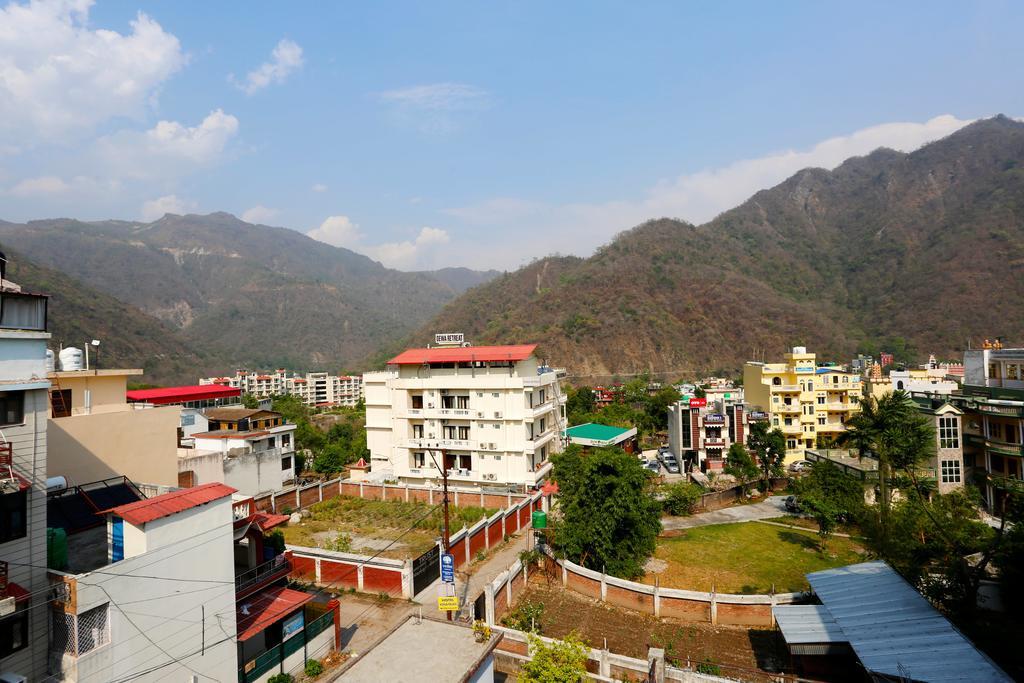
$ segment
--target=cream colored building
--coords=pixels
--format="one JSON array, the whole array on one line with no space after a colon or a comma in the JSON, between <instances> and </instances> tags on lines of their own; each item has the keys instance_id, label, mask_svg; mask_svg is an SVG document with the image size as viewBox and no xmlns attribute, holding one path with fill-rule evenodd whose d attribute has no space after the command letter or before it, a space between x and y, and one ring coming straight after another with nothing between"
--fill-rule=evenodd
<instances>
[{"instance_id":1,"label":"cream colored building","mask_svg":"<svg viewBox=\"0 0 1024 683\"><path fill-rule=\"evenodd\" d=\"M794 347L782 363L747 362L744 369L744 389L746 401L752 411L763 411L769 413L772 427L777 427L785 434L787 448L786 463L802 458L805 449L817 447L819 440L825 444L845 432L845 423L859 408L859 400L862 388L860 374L837 367L829 366L817 367L815 353L808 353L805 347Z\"/></svg>"},{"instance_id":2,"label":"cream colored building","mask_svg":"<svg viewBox=\"0 0 1024 683\"><path fill-rule=\"evenodd\" d=\"M104 369L49 372L51 384L51 417L48 423L49 456L47 469L49 476L65 476L70 485L78 485L125 475L134 482L171 486L178 486L177 445L181 409L177 406L145 407L126 403L127 378L143 374L141 369Z\"/></svg>"},{"instance_id":3,"label":"cream colored building","mask_svg":"<svg viewBox=\"0 0 1024 683\"><path fill-rule=\"evenodd\" d=\"M557 372L540 364L534 353L536 345L445 347L408 350L389 361L387 371L365 374L367 446L371 454L371 476L415 483L436 482L442 477L430 454L449 472L450 482L460 485L492 486L497 485L532 486L543 480L550 471L550 456L562 450L561 438L565 398L560 389Z\"/></svg>"}]
</instances>

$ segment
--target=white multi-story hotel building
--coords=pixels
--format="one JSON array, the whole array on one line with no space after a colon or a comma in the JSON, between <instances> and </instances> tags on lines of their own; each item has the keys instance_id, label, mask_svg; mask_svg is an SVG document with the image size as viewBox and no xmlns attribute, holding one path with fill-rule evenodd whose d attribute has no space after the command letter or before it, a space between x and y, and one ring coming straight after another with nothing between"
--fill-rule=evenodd
<instances>
[{"instance_id":1,"label":"white multi-story hotel building","mask_svg":"<svg viewBox=\"0 0 1024 683\"><path fill-rule=\"evenodd\" d=\"M264 373L239 370L233 376L200 378L199 385L215 384L239 389L244 393L260 398L282 395L295 395L310 407L356 406L363 397L362 377L358 375L332 375L326 372L317 372L291 375L284 369L278 369L272 372Z\"/></svg>"},{"instance_id":2,"label":"white multi-story hotel building","mask_svg":"<svg viewBox=\"0 0 1024 683\"><path fill-rule=\"evenodd\" d=\"M556 371L540 364L534 353L536 344L511 346L469 346L410 349L390 360L386 371L365 374L367 446L371 454L371 474L413 483L440 480L441 475L430 454L449 472L450 482L462 485L501 485L532 486L543 480L550 470L549 456L562 450L561 435L565 400Z\"/></svg>"}]
</instances>

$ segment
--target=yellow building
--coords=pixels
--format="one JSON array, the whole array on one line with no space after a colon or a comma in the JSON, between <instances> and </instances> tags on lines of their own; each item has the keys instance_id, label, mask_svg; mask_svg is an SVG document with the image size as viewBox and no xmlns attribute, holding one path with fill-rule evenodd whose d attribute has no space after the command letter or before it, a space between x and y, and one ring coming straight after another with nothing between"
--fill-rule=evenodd
<instances>
[{"instance_id":1,"label":"yellow building","mask_svg":"<svg viewBox=\"0 0 1024 683\"><path fill-rule=\"evenodd\" d=\"M860 374L837 367L817 367L815 354L807 352L805 347L794 347L781 363L747 362L744 369L744 388L746 400L752 410L769 412L772 427L778 427L785 435L787 447L786 463L802 458L805 449L817 447L818 443L827 444L845 431L845 422L859 409L858 402L861 391Z\"/></svg>"}]
</instances>

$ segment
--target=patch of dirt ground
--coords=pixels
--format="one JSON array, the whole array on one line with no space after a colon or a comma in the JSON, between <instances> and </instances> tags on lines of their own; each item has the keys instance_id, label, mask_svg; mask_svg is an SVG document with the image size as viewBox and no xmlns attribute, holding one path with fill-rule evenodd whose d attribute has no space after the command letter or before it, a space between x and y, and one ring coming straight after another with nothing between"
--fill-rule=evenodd
<instances>
[{"instance_id":1,"label":"patch of dirt ground","mask_svg":"<svg viewBox=\"0 0 1024 683\"><path fill-rule=\"evenodd\" d=\"M646 660L649 646L665 648L667 659L674 665L685 666L688 660L692 666L709 660L721 668L721 675L739 680L766 683L779 679L779 674L788 671L789 657L780 633L774 630L684 622L672 619L658 619L652 616L611 606L567 590L556 580L537 573L515 605L527 602L545 604L540 621L542 635L559 638L575 630L591 647L602 648L606 640L610 652Z\"/></svg>"}]
</instances>

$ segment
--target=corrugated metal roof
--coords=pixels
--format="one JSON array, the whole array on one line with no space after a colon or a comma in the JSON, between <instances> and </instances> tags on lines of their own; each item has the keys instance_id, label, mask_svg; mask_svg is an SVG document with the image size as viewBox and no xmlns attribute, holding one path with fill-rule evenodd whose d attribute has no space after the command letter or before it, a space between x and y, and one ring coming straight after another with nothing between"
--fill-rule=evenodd
<instances>
[{"instance_id":1,"label":"corrugated metal roof","mask_svg":"<svg viewBox=\"0 0 1024 683\"><path fill-rule=\"evenodd\" d=\"M191 488L171 492L152 498L141 500L101 511L99 514L111 513L136 526L181 512L231 495L238 490L224 484L214 482Z\"/></svg>"},{"instance_id":2,"label":"corrugated metal roof","mask_svg":"<svg viewBox=\"0 0 1024 683\"><path fill-rule=\"evenodd\" d=\"M806 576L813 589L867 670L897 677L902 676L915 681L1008 681L1013 680L967 639L916 590L884 562L876 561L811 573Z\"/></svg>"},{"instance_id":3,"label":"corrugated metal roof","mask_svg":"<svg viewBox=\"0 0 1024 683\"><path fill-rule=\"evenodd\" d=\"M583 439L606 442L616 443L629 437L636 433L636 429L621 428L597 423L587 423L567 428L564 433L571 439Z\"/></svg>"},{"instance_id":4,"label":"corrugated metal roof","mask_svg":"<svg viewBox=\"0 0 1024 683\"><path fill-rule=\"evenodd\" d=\"M126 399L130 402L144 402L158 404L164 404L240 396L241 392L239 388L226 387L219 384L195 385L126 391Z\"/></svg>"},{"instance_id":5,"label":"corrugated metal roof","mask_svg":"<svg viewBox=\"0 0 1024 683\"><path fill-rule=\"evenodd\" d=\"M507 361L514 362L524 360L530 357L536 348L536 344L520 345L464 347L448 347L409 349L388 361L388 364L404 365L430 363L488 361Z\"/></svg>"},{"instance_id":6,"label":"corrugated metal roof","mask_svg":"<svg viewBox=\"0 0 1024 683\"><path fill-rule=\"evenodd\" d=\"M847 642L847 637L824 605L780 605L773 609L777 624L782 632L787 645Z\"/></svg>"},{"instance_id":7,"label":"corrugated metal roof","mask_svg":"<svg viewBox=\"0 0 1024 683\"><path fill-rule=\"evenodd\" d=\"M239 641L245 641L260 633L272 624L280 620L312 600L314 596L308 593L281 587L266 590L248 597L237 604L237 632Z\"/></svg>"}]
</instances>

